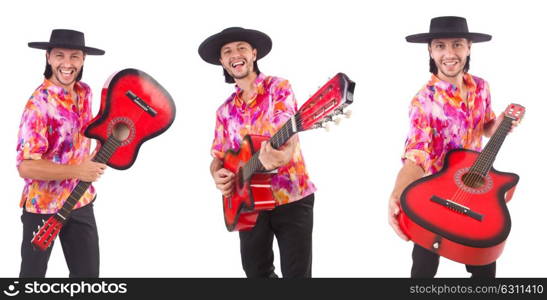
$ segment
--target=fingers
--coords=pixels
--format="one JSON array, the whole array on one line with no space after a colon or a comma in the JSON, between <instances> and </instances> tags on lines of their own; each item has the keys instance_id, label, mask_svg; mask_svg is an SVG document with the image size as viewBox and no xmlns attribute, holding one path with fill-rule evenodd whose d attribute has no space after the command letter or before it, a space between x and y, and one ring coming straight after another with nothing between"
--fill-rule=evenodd
<instances>
[{"instance_id":1,"label":"fingers","mask_svg":"<svg viewBox=\"0 0 547 300\"><path fill-rule=\"evenodd\" d=\"M398 218L397 218L400 213L400 207L398 203L398 199L393 197L391 197L389 202L388 213L388 221L390 225L398 236L402 239L406 241L410 240L409 239L403 232L400 227L399 225Z\"/></svg>"},{"instance_id":2,"label":"fingers","mask_svg":"<svg viewBox=\"0 0 547 300\"><path fill-rule=\"evenodd\" d=\"M100 176L100 175L104 174L105 169L106 171L107 166L106 164L94 162L95 169L97 173L97 180Z\"/></svg>"},{"instance_id":3,"label":"fingers","mask_svg":"<svg viewBox=\"0 0 547 300\"><path fill-rule=\"evenodd\" d=\"M234 173L224 168L222 168L218 170L214 173L220 177L227 177L234 176Z\"/></svg>"},{"instance_id":4,"label":"fingers","mask_svg":"<svg viewBox=\"0 0 547 300\"><path fill-rule=\"evenodd\" d=\"M394 215L397 216L399 214L400 210L398 203L394 201L390 201L389 206L389 211L390 215Z\"/></svg>"},{"instance_id":5,"label":"fingers","mask_svg":"<svg viewBox=\"0 0 547 300\"><path fill-rule=\"evenodd\" d=\"M233 181L231 181L225 184L218 184L216 185L217 187L221 192L224 196L228 196L231 194L233 187Z\"/></svg>"},{"instance_id":6,"label":"fingers","mask_svg":"<svg viewBox=\"0 0 547 300\"><path fill-rule=\"evenodd\" d=\"M259 155L259 159L262 164L266 170L272 170L277 168L287 163L287 153L291 152L292 148L288 148L283 150L278 150L274 149L268 141L264 141L261 143L261 147Z\"/></svg>"},{"instance_id":7,"label":"fingers","mask_svg":"<svg viewBox=\"0 0 547 300\"><path fill-rule=\"evenodd\" d=\"M235 174L230 171L226 169L218 169L214 174L214 180L217 185L220 184L225 184L231 181L235 178Z\"/></svg>"},{"instance_id":8,"label":"fingers","mask_svg":"<svg viewBox=\"0 0 547 300\"><path fill-rule=\"evenodd\" d=\"M233 185L234 187L234 182L235 174L227 169L221 168L214 173L214 179L217 189L219 189L223 195L223 196L228 197L232 193Z\"/></svg>"},{"instance_id":9,"label":"fingers","mask_svg":"<svg viewBox=\"0 0 547 300\"><path fill-rule=\"evenodd\" d=\"M273 149L269 143L265 141L261 142L261 146L259 154L259 159L265 170L270 170L275 168L272 163L271 161L272 155L272 151Z\"/></svg>"},{"instance_id":10,"label":"fingers","mask_svg":"<svg viewBox=\"0 0 547 300\"><path fill-rule=\"evenodd\" d=\"M406 241L410 240L409 239L402 231L400 228L400 227L395 215L390 215L389 218L389 222L391 226L397 235L402 239Z\"/></svg>"}]
</instances>

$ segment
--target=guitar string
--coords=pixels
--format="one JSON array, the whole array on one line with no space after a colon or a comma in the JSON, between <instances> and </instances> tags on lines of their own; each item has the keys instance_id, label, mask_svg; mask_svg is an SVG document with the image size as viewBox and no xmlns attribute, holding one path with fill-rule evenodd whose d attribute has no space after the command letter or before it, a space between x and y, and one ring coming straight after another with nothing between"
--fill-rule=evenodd
<instances>
[{"instance_id":1,"label":"guitar string","mask_svg":"<svg viewBox=\"0 0 547 300\"><path fill-rule=\"evenodd\" d=\"M256 170L260 169L261 165L260 160L259 162L258 155L259 151L257 151L249 160L246 165L242 168L243 174L244 179L249 179L247 178L253 174L252 170L256 171ZM298 128L295 133L291 131L291 126L289 126L292 121L292 116L281 128L270 140L273 143L280 144L279 138L277 134L280 133L282 139L286 133L288 138L292 134L298 133ZM296 118L296 122L297 128L301 127L304 121L300 116L302 112L306 110L305 107L310 107L306 104L308 100L303 106L294 116ZM325 84L324 88L329 85L330 84ZM326 116L322 118L323 120Z\"/></svg>"},{"instance_id":2,"label":"guitar string","mask_svg":"<svg viewBox=\"0 0 547 300\"><path fill-rule=\"evenodd\" d=\"M488 143L484 150L479 156L476 163L472 166L467 174L470 174L464 179L461 180L464 185L470 186L470 188L478 183L483 177L480 175L486 170L486 174L483 175L486 176L490 165L493 163L493 159L489 158L492 156L492 152L497 152L502 144L507 133L506 130L505 125L506 118L500 125L499 131L497 129L492 139ZM459 203L466 203L472 195L463 189L458 187L456 192L452 198L453 201ZM495 150L496 147L498 150Z\"/></svg>"},{"instance_id":3,"label":"guitar string","mask_svg":"<svg viewBox=\"0 0 547 300\"><path fill-rule=\"evenodd\" d=\"M81 181L80 180L74 189L77 192L75 196L72 192L65 202L61 209L63 209L70 214L73 208L87 189L91 183ZM117 146L113 145L116 141L111 135L99 151L96 156L97 160L95 161L103 163L107 161L112 154L117 148ZM66 218L67 216L60 214ZM104 148L104 151L101 150Z\"/></svg>"},{"instance_id":4,"label":"guitar string","mask_svg":"<svg viewBox=\"0 0 547 300\"><path fill-rule=\"evenodd\" d=\"M506 116L492 138L487 144L484 150L479 156L476 163L472 166L467 174L471 174L464 179L462 179L462 183L472 188L487 176L489 171L492 166L493 162L511 127L512 119ZM459 187L458 187L451 200L462 205L466 204L472 196L472 194Z\"/></svg>"}]
</instances>

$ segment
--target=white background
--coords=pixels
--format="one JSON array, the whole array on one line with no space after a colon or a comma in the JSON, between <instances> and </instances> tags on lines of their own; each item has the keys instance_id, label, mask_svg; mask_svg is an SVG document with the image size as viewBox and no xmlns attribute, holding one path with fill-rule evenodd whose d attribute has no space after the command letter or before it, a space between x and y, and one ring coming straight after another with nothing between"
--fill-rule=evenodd
<instances>
[{"instance_id":1,"label":"white background","mask_svg":"<svg viewBox=\"0 0 547 300\"><path fill-rule=\"evenodd\" d=\"M273 40L273 50L258 63L264 73L289 79L300 104L332 75L342 71L356 82L353 117L327 133L321 130L300 133L302 148L311 177L318 188L316 195L313 252L313 275L317 277L408 277L410 272L412 243L402 242L387 224L387 201L400 165L400 157L408 127L407 107L412 97L429 78L426 45L405 43L405 35L428 31L431 17L450 15L466 16L471 31L493 34L492 42L472 45L471 73L487 79L491 86L494 110L500 113L511 101L527 106L527 115L521 126L508 137L494 165L498 170L517 173L522 178L509 205L513 226L504 251L498 262L498 277L543 277L547 276L546 243L545 148L545 78L547 46L545 12L538 1L373 1L206 1L26 1L3 3L0 12L0 82L1 86L0 151L0 277L19 276L21 229L19 201L23 183L15 167L16 136L23 107L34 89L42 82L45 51L27 48L28 41L48 41L52 28L71 28L85 32L87 45L107 50L105 56L87 56L83 80L92 87L94 94L94 113L98 112L101 86L112 73L128 67L138 68L150 74L170 92L177 105L177 117L171 128L162 135L144 144L133 167L125 171L109 169L96 185L99 194L95 208L100 237L101 277L244 277L240 264L238 235L225 230L219 191L215 189L208 170L216 109L233 90L233 86L224 83L220 67L207 64L197 55L198 45L208 36L230 26L241 26L265 31ZM50 261L47 277L69 276L58 241ZM442 258L438 277L468 277L463 265Z\"/></svg>"}]
</instances>

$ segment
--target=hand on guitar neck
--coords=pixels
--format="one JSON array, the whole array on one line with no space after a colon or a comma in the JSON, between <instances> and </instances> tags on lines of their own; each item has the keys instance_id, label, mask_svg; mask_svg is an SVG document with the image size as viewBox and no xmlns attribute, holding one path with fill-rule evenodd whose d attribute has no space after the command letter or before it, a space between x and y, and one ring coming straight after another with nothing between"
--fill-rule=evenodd
<instances>
[{"instance_id":1,"label":"hand on guitar neck","mask_svg":"<svg viewBox=\"0 0 547 300\"><path fill-rule=\"evenodd\" d=\"M50 181L57 181L69 179L76 179L88 182L96 182L104 172L106 165L101 163L95 162L91 160L92 158L88 157L80 164L71 165L59 164L44 159L32 160L25 160L18 166L19 173L21 177L35 180Z\"/></svg>"},{"instance_id":2,"label":"hand on guitar neck","mask_svg":"<svg viewBox=\"0 0 547 300\"><path fill-rule=\"evenodd\" d=\"M285 165L290 161L294 154L296 147L296 135L294 135L282 146L276 150L269 142L265 141L262 142L259 157L261 163L265 170L273 170Z\"/></svg>"},{"instance_id":3,"label":"hand on guitar neck","mask_svg":"<svg viewBox=\"0 0 547 300\"><path fill-rule=\"evenodd\" d=\"M74 166L74 177L82 181L87 182L93 182L97 181L104 172L107 166L106 164L93 161L93 157L89 156L80 164Z\"/></svg>"},{"instance_id":4,"label":"hand on guitar neck","mask_svg":"<svg viewBox=\"0 0 547 300\"><path fill-rule=\"evenodd\" d=\"M503 114L499 114L496 119L492 120L488 123L484 125L484 136L490 138L494 133L500 125L504 119L505 115ZM520 119L514 120L512 122L512 126L508 133L512 133L513 129L519 125L522 119L523 118L518 118Z\"/></svg>"}]
</instances>

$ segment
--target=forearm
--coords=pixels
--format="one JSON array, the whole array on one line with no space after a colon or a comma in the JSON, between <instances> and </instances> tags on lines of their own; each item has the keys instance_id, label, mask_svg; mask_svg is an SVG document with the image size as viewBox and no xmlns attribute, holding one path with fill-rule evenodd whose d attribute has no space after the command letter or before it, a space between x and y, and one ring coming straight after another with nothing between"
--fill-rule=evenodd
<instances>
[{"instance_id":1,"label":"forearm","mask_svg":"<svg viewBox=\"0 0 547 300\"><path fill-rule=\"evenodd\" d=\"M504 115L503 114L499 114L497 118L493 119L488 122L484 124L483 129L483 134L485 137L490 138L495 132L503 120L504 119Z\"/></svg>"},{"instance_id":2,"label":"forearm","mask_svg":"<svg viewBox=\"0 0 547 300\"><path fill-rule=\"evenodd\" d=\"M402 191L411 183L418 179L422 178L425 173L422 168L413 162L407 159L398 174L394 188L392 192L392 196L398 199L401 195Z\"/></svg>"},{"instance_id":3,"label":"forearm","mask_svg":"<svg viewBox=\"0 0 547 300\"><path fill-rule=\"evenodd\" d=\"M47 181L62 180L68 179L77 178L75 167L74 165L57 164L47 160L43 160L25 160L18 166L19 173L22 178L26 178L30 179Z\"/></svg>"}]
</instances>

